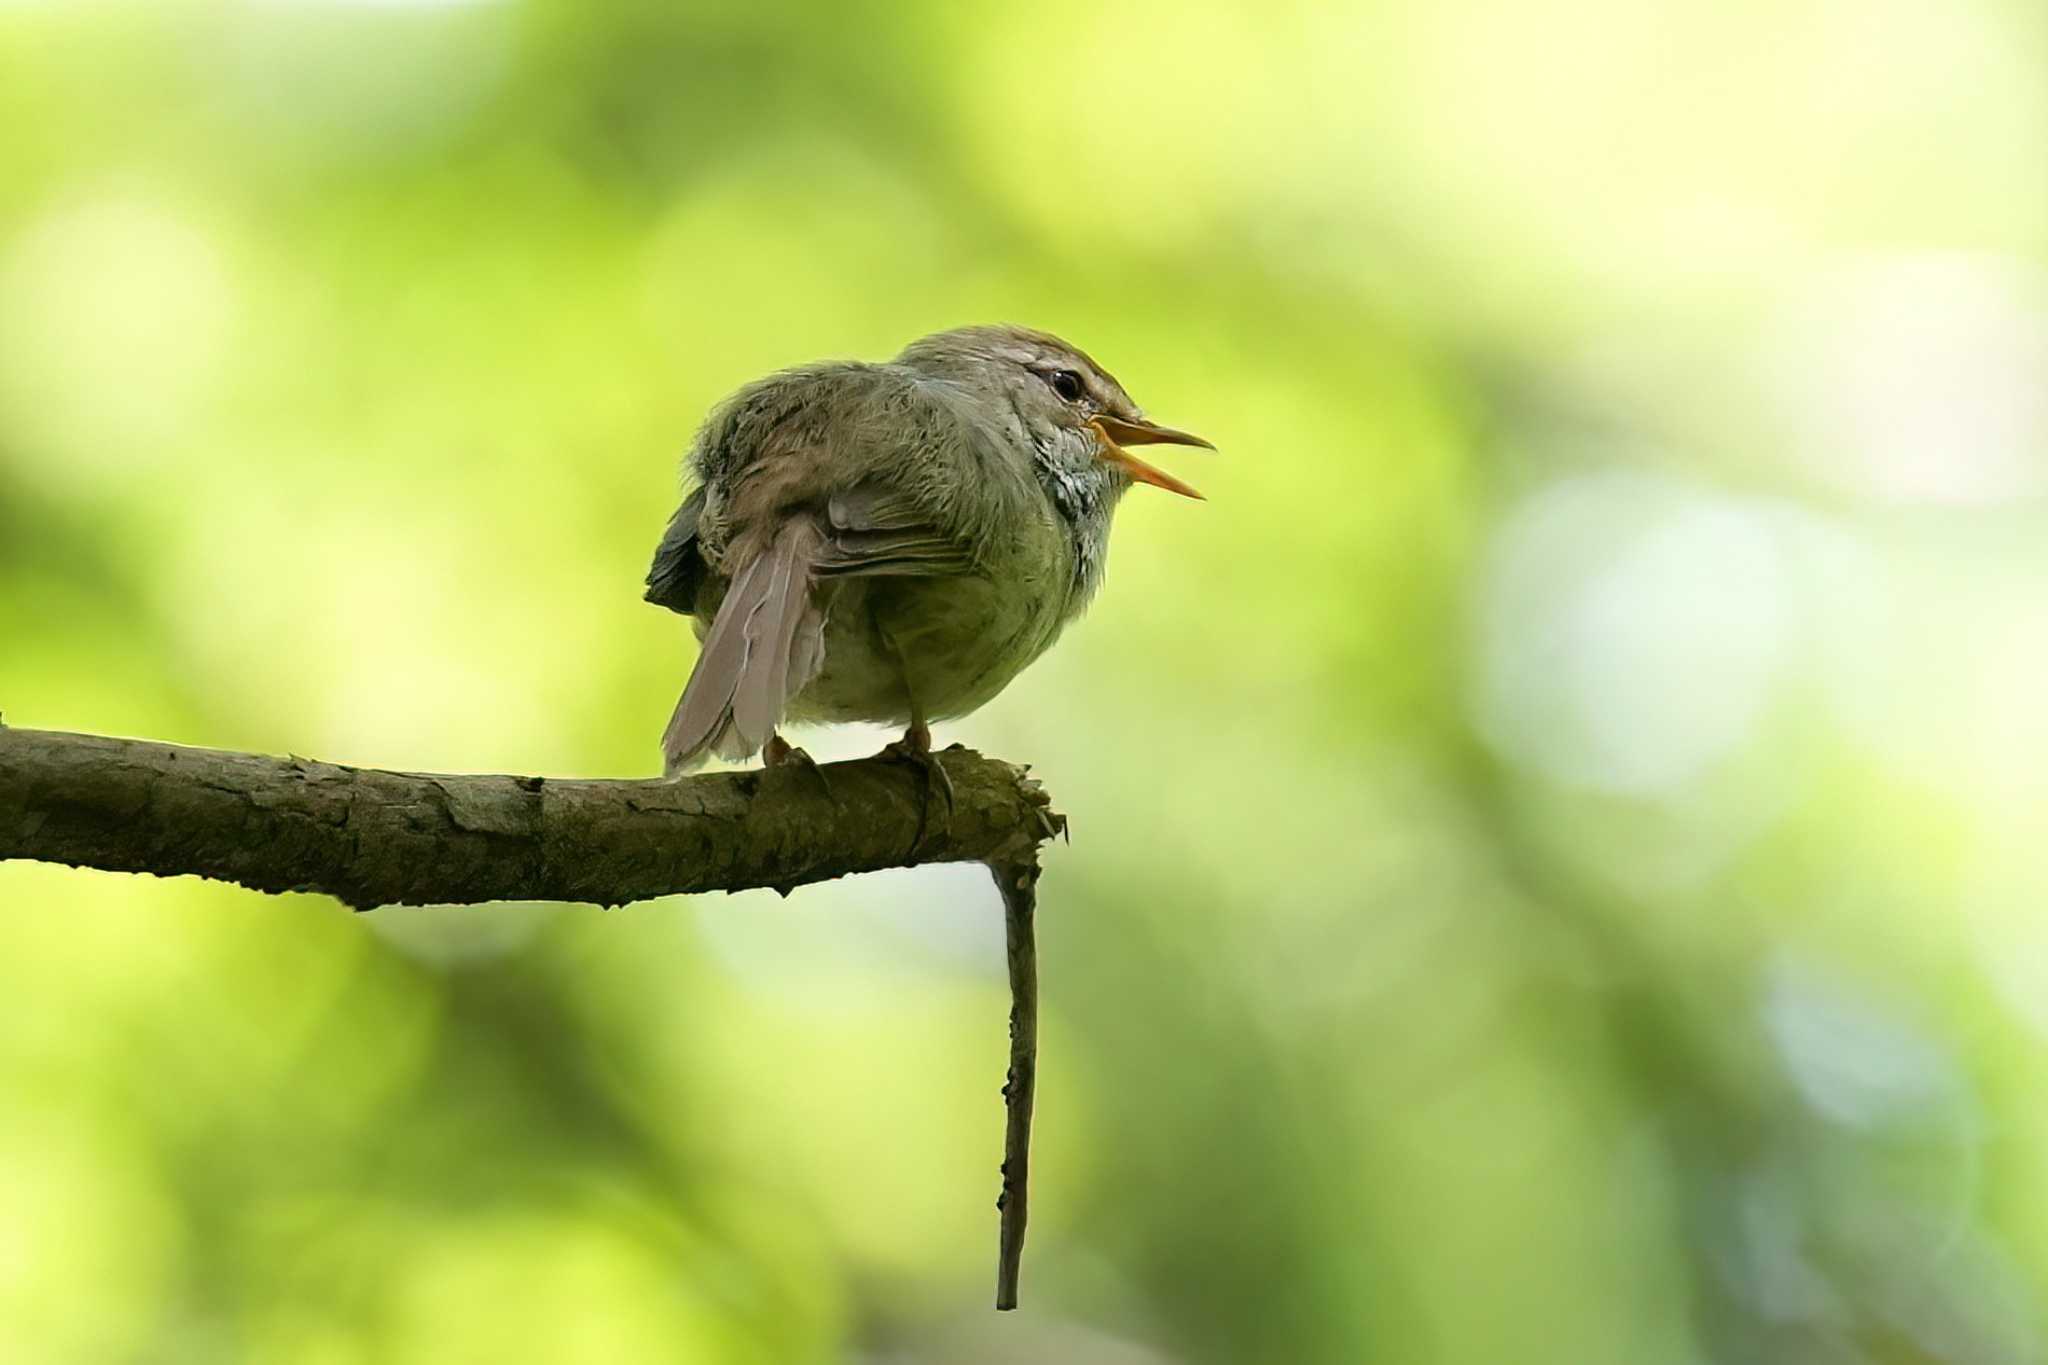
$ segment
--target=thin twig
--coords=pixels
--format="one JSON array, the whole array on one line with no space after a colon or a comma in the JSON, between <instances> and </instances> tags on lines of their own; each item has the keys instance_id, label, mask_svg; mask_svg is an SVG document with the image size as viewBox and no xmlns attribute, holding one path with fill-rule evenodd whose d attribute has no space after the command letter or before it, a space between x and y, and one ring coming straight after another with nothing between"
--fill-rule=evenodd
<instances>
[{"instance_id":1,"label":"thin twig","mask_svg":"<svg viewBox=\"0 0 2048 1365\"><path fill-rule=\"evenodd\" d=\"M1034 920L1039 865L1035 849L1018 861L988 865L1004 901L1008 971L1011 993L1009 1068L1003 1093L1007 1107L1001 1194L996 1202L1001 1215L996 1309L1015 1310L1028 1212L1029 1151L1035 1088L1037 1021L1037 973Z\"/></svg>"}]
</instances>

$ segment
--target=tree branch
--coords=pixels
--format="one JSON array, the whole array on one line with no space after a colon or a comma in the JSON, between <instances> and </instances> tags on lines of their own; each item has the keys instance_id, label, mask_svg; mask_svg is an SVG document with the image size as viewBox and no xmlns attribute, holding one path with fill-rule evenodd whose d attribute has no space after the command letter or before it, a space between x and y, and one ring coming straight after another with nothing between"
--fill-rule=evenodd
<instances>
[{"instance_id":1,"label":"tree branch","mask_svg":"<svg viewBox=\"0 0 2048 1365\"><path fill-rule=\"evenodd\" d=\"M997 1307L1015 1308L1026 1217L1030 1128L1035 1087L1037 979L1033 926L1039 845L1066 827L1028 771L955 746L936 755L953 787L952 803L932 803L928 773L884 756L812 769L795 766L667 780L589 781L491 775L414 774L0 725L0 860L25 859L162 876L197 875L268 892L319 891L361 911L382 905L544 900L616 905L668 894L798 885L890 867L973 860L989 866L1004 901L1011 1000Z\"/></svg>"},{"instance_id":2,"label":"tree branch","mask_svg":"<svg viewBox=\"0 0 2048 1365\"><path fill-rule=\"evenodd\" d=\"M112 738L0 727L0 857L169 876L194 874L267 892L321 891L352 907L543 900L617 905L662 895L768 887L782 889L866 871L934 862L1014 862L1064 826L1026 770L956 747L937 754L956 792L951 811L934 802L924 826L925 775L912 765L879 757L831 765L699 775L679 780L567 780L509 776L413 774Z\"/></svg>"}]
</instances>

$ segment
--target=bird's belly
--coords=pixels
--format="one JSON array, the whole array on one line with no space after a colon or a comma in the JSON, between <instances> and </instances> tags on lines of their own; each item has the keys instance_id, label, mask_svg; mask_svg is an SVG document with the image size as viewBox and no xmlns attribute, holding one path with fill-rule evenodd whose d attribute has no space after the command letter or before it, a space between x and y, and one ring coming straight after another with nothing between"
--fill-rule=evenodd
<instances>
[{"instance_id":1,"label":"bird's belly","mask_svg":"<svg viewBox=\"0 0 2048 1365\"><path fill-rule=\"evenodd\" d=\"M1059 605L1014 584L1004 588L981 576L852 580L842 583L828 609L822 667L817 677L794 697L787 713L795 721L904 723L911 719L913 699L927 720L967 714L994 697L1051 642L1058 629Z\"/></svg>"}]
</instances>

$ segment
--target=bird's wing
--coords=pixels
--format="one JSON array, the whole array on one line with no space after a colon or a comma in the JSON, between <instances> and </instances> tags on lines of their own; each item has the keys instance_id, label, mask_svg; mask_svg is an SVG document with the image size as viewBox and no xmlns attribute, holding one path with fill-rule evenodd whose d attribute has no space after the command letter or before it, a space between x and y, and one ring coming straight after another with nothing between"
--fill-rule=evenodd
<instances>
[{"instance_id":1,"label":"bird's wing","mask_svg":"<svg viewBox=\"0 0 2048 1365\"><path fill-rule=\"evenodd\" d=\"M722 574L737 574L750 557L767 550L788 518L815 517L825 537L814 569L821 577L888 574L941 575L973 571L995 499L979 494L1001 492L1006 463L957 400L898 366L836 363L783 372L742 390L718 409L693 447L692 467L720 495L704 520L704 555Z\"/></svg>"},{"instance_id":2,"label":"bird's wing","mask_svg":"<svg viewBox=\"0 0 2048 1365\"><path fill-rule=\"evenodd\" d=\"M826 505L826 537L813 566L820 578L885 575L940 576L972 572L973 556L960 538L934 525L927 510L909 495L870 483L832 494Z\"/></svg>"}]
</instances>

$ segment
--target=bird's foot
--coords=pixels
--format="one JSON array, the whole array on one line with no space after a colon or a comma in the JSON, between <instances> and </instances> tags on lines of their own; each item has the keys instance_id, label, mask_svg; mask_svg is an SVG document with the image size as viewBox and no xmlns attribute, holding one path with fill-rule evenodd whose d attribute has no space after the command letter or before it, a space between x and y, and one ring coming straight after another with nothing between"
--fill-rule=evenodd
<instances>
[{"instance_id":1,"label":"bird's foot","mask_svg":"<svg viewBox=\"0 0 2048 1365\"><path fill-rule=\"evenodd\" d=\"M761 751L765 769L795 767L810 773L829 799L832 795L831 784L824 770L804 749L792 745L778 734L771 734Z\"/></svg>"},{"instance_id":2,"label":"bird's foot","mask_svg":"<svg viewBox=\"0 0 2048 1365\"><path fill-rule=\"evenodd\" d=\"M952 779L933 752L929 727L920 721L912 724L902 738L885 746L881 753L884 758L911 764L923 772L924 792L920 809L917 839L921 843L928 827L933 794L937 793L943 797L948 820L956 813L956 794Z\"/></svg>"}]
</instances>

